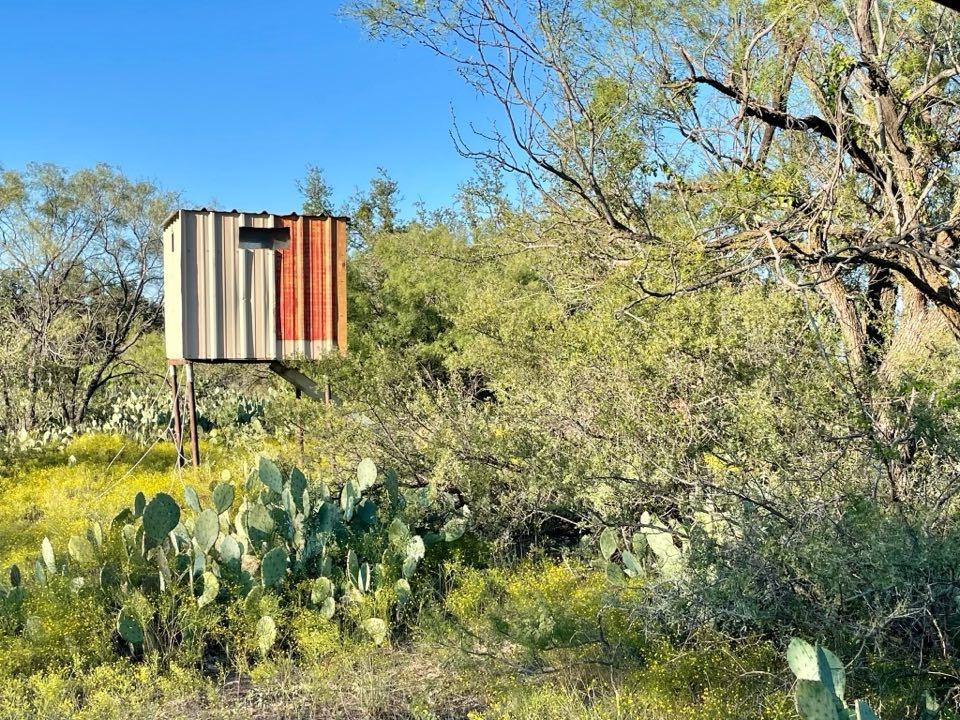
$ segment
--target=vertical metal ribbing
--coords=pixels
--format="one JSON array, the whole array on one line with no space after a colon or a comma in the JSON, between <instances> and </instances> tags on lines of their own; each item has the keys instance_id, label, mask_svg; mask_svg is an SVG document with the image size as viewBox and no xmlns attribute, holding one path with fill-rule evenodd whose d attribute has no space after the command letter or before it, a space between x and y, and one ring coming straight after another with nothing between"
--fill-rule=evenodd
<instances>
[{"instance_id":1,"label":"vertical metal ribbing","mask_svg":"<svg viewBox=\"0 0 960 720\"><path fill-rule=\"evenodd\" d=\"M224 308L222 254L220 244L219 212L210 212L206 219L206 254L204 259L207 272L206 313L208 319L207 332L207 357L220 360L223 356L223 320Z\"/></svg>"},{"instance_id":2,"label":"vertical metal ribbing","mask_svg":"<svg viewBox=\"0 0 960 720\"><path fill-rule=\"evenodd\" d=\"M194 213L180 212L181 249L180 258L180 270L183 293L183 358L199 356L200 349L198 344L200 304L197 270L199 264L197 255L196 217Z\"/></svg>"}]
</instances>

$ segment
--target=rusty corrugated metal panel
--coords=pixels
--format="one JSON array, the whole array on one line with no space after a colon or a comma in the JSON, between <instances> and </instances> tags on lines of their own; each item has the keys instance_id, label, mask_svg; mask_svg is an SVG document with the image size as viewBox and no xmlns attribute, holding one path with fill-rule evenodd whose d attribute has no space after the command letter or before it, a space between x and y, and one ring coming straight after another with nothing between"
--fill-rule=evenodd
<instances>
[{"instance_id":1,"label":"rusty corrugated metal panel","mask_svg":"<svg viewBox=\"0 0 960 720\"><path fill-rule=\"evenodd\" d=\"M345 351L345 218L199 210L182 210L169 218L164 227L164 273L167 358L208 361L266 361L301 356L314 359L336 348ZM251 249L239 245L240 227L289 228L291 242L282 249Z\"/></svg>"}]
</instances>

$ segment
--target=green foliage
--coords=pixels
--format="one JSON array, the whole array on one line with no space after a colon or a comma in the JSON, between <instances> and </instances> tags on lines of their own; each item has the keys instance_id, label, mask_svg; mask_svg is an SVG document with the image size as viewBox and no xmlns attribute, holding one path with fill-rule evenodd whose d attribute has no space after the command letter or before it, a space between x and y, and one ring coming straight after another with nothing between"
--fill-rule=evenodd
<instances>
[{"instance_id":1,"label":"green foliage","mask_svg":"<svg viewBox=\"0 0 960 720\"><path fill-rule=\"evenodd\" d=\"M304 180L298 184L298 188L303 198L302 212L307 215L330 215L334 214L332 202L332 189L325 179L322 170L316 166L309 166Z\"/></svg>"}]
</instances>

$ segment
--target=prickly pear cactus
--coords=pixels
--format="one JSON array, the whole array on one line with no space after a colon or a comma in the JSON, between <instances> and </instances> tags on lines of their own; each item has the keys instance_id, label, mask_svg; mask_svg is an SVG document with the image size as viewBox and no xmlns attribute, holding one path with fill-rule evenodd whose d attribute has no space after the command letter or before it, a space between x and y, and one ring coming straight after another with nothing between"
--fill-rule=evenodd
<instances>
[{"instance_id":1,"label":"prickly pear cactus","mask_svg":"<svg viewBox=\"0 0 960 720\"><path fill-rule=\"evenodd\" d=\"M371 487L375 484L377 477L377 469L375 463L369 458L365 458L359 463L357 471L357 480L359 489L361 492Z\"/></svg>"},{"instance_id":2,"label":"prickly pear cactus","mask_svg":"<svg viewBox=\"0 0 960 720\"><path fill-rule=\"evenodd\" d=\"M143 628L139 620L132 610L125 607L119 611L116 625L118 633L121 638L132 645L138 645L143 643L144 637Z\"/></svg>"},{"instance_id":3,"label":"prickly pear cactus","mask_svg":"<svg viewBox=\"0 0 960 720\"><path fill-rule=\"evenodd\" d=\"M56 572L56 564L54 551L51 542L48 537L44 537L41 544L41 554L44 564L49 572L53 573Z\"/></svg>"},{"instance_id":4,"label":"prickly pear cactus","mask_svg":"<svg viewBox=\"0 0 960 720\"><path fill-rule=\"evenodd\" d=\"M216 511L212 509L208 509L201 512L195 519L193 532L195 541L203 553L208 553L215 543L219 535L220 528L218 515Z\"/></svg>"},{"instance_id":5,"label":"prickly pear cactus","mask_svg":"<svg viewBox=\"0 0 960 720\"><path fill-rule=\"evenodd\" d=\"M143 509L143 528L148 537L158 542L163 540L179 523L180 515L180 509L177 503L170 495L161 492L156 494L153 498Z\"/></svg>"},{"instance_id":6,"label":"prickly pear cactus","mask_svg":"<svg viewBox=\"0 0 960 720\"><path fill-rule=\"evenodd\" d=\"M338 504L323 484L314 488L317 498L311 506L307 479L296 469L285 478L275 463L263 458L242 491L227 477L215 486L207 509L202 508L198 494L189 488L184 491L185 505L194 509L183 524L181 507L168 493L158 493L147 502L142 493L114 518L109 530L96 526L70 539L59 557L47 538L32 569L38 583L54 582L64 572L75 591L91 587L125 603L116 620L116 632L131 646L149 645L164 632L165 619L156 612L165 594L195 598L199 607L245 598L244 612L258 623L256 642L264 654L275 644L277 629L261 598L285 583L288 567L295 578L307 582L286 587L284 592L308 594L310 605L328 620L351 603L364 601L364 593L374 593L397 606L409 605L413 598L410 580L431 544L443 541L453 542L465 532L470 511L465 510L433 532L415 535L400 514L407 506L419 523L429 515L435 492L401 493L395 474L387 472L380 486L376 467L369 460L357 467L357 475L347 482ZM368 634L378 645L387 641L389 630L386 621L370 617L365 625ZM10 587L22 593L19 568L10 570ZM114 547L124 556L103 563ZM242 493L236 513L232 512L237 492Z\"/></svg>"},{"instance_id":7,"label":"prickly pear cactus","mask_svg":"<svg viewBox=\"0 0 960 720\"><path fill-rule=\"evenodd\" d=\"M612 528L606 527L601 533L599 540L600 551L603 559L609 561L618 548L618 541L616 532Z\"/></svg>"},{"instance_id":8,"label":"prickly pear cactus","mask_svg":"<svg viewBox=\"0 0 960 720\"><path fill-rule=\"evenodd\" d=\"M284 577L287 567L287 554L285 549L281 547L275 547L264 555L261 565L261 576L263 587L270 587L276 584Z\"/></svg>"},{"instance_id":9,"label":"prickly pear cactus","mask_svg":"<svg viewBox=\"0 0 960 720\"><path fill-rule=\"evenodd\" d=\"M804 680L798 680L795 690L795 703L798 714L805 720L839 720L838 713L833 694L818 681Z\"/></svg>"},{"instance_id":10,"label":"prickly pear cactus","mask_svg":"<svg viewBox=\"0 0 960 720\"><path fill-rule=\"evenodd\" d=\"M878 720L869 706L863 700L856 700L853 710L847 707L843 699L846 681L844 667L841 661L828 649L810 644L798 638L793 638L790 643L786 655L790 667L797 679L794 691L796 710L804 720Z\"/></svg>"},{"instance_id":11,"label":"prickly pear cactus","mask_svg":"<svg viewBox=\"0 0 960 720\"><path fill-rule=\"evenodd\" d=\"M217 513L221 514L230 508L234 500L235 491L232 485L225 483L220 483L213 489L212 497L213 503Z\"/></svg>"},{"instance_id":12,"label":"prickly pear cactus","mask_svg":"<svg viewBox=\"0 0 960 720\"><path fill-rule=\"evenodd\" d=\"M266 458L261 458L259 462L258 475L261 482L272 491L278 494L282 491L283 485L282 477L276 464L272 461Z\"/></svg>"},{"instance_id":13,"label":"prickly pear cactus","mask_svg":"<svg viewBox=\"0 0 960 720\"><path fill-rule=\"evenodd\" d=\"M242 549L239 542L231 535L225 535L220 542L218 550L220 561L226 565L239 565L242 554Z\"/></svg>"},{"instance_id":14,"label":"prickly pear cactus","mask_svg":"<svg viewBox=\"0 0 960 720\"><path fill-rule=\"evenodd\" d=\"M184 489L184 500L186 505L195 513L200 513L202 509L198 495L195 489L191 486L186 486Z\"/></svg>"},{"instance_id":15,"label":"prickly pear cactus","mask_svg":"<svg viewBox=\"0 0 960 720\"><path fill-rule=\"evenodd\" d=\"M211 572L208 571L203 573L203 589L202 593L198 598L198 606L201 608L215 601L219 593L220 587L218 578Z\"/></svg>"}]
</instances>

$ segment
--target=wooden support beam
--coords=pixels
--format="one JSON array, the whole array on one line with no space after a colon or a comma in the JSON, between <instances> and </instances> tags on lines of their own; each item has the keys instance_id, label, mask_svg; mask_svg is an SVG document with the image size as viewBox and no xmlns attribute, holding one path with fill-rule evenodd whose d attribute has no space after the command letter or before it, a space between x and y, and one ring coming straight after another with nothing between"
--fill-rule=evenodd
<instances>
[{"instance_id":1,"label":"wooden support beam","mask_svg":"<svg viewBox=\"0 0 960 720\"><path fill-rule=\"evenodd\" d=\"M324 401L324 396L314 381L302 373L295 369L285 365L278 361L272 361L269 365L270 370L291 384L298 390L312 399L318 401Z\"/></svg>"}]
</instances>

